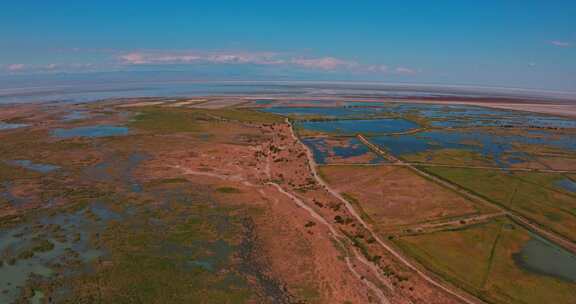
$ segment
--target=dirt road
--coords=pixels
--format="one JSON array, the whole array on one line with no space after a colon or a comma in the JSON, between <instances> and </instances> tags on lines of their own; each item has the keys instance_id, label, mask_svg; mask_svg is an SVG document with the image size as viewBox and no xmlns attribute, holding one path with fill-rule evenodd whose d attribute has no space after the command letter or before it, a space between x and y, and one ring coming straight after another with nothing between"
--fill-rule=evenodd
<instances>
[{"instance_id":1,"label":"dirt road","mask_svg":"<svg viewBox=\"0 0 576 304\"><path fill-rule=\"evenodd\" d=\"M394 248L382 240L361 217L356 211L351 204L322 180L316 169L317 165L311 152L306 145L302 144L306 152L310 169L316 181L332 195L344 204L344 205L350 213L371 235L376 241L379 244L398 260L422 277L426 281L452 295L466 303L471 304L483 303L482 301L460 290L456 291L455 288L447 287L429 274L422 270L412 262L406 258ZM286 122L290 125L291 135L293 139L301 143L295 132L291 123L287 118Z\"/></svg>"}]
</instances>

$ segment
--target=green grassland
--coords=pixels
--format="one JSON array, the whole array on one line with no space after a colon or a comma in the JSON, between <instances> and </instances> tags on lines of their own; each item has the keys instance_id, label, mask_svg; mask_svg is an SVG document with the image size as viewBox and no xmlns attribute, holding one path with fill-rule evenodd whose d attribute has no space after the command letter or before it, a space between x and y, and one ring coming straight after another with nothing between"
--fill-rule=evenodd
<instances>
[{"instance_id":1,"label":"green grassland","mask_svg":"<svg viewBox=\"0 0 576 304\"><path fill-rule=\"evenodd\" d=\"M473 290L480 289L485 279L491 257L492 249L498 237L502 224L502 220L496 220L488 223L474 225L468 227L432 233L398 237L395 241L397 245L421 262L442 275L456 282L460 286Z\"/></svg>"},{"instance_id":2,"label":"green grassland","mask_svg":"<svg viewBox=\"0 0 576 304\"><path fill-rule=\"evenodd\" d=\"M445 279L491 303L571 303L576 295L576 284L561 280L550 276L546 276L529 272L519 267L515 262L513 257L531 237L529 232L505 218L499 218L488 222L455 229L400 237L394 240L399 247Z\"/></svg>"},{"instance_id":3,"label":"green grassland","mask_svg":"<svg viewBox=\"0 0 576 304\"><path fill-rule=\"evenodd\" d=\"M158 107L147 107L139 109L139 112L129 126L144 130L161 134L181 132L199 132L205 130L203 127L207 122L211 122L225 120L250 123L274 123L283 122L282 118L276 115L247 109L219 109L215 110L207 109L174 109Z\"/></svg>"},{"instance_id":4,"label":"green grassland","mask_svg":"<svg viewBox=\"0 0 576 304\"><path fill-rule=\"evenodd\" d=\"M495 203L520 214L556 232L576 241L576 198L572 195L557 189L550 185L550 181L562 178L557 175L543 175L534 172L508 173L503 171L475 169L436 167L427 167L422 169L439 177L454 183Z\"/></svg>"},{"instance_id":5,"label":"green grassland","mask_svg":"<svg viewBox=\"0 0 576 304\"><path fill-rule=\"evenodd\" d=\"M438 150L429 150L418 153L402 155L401 158L409 162L416 162L440 164L453 165L489 166L495 164L492 160L483 156L479 152L455 149L440 149Z\"/></svg>"},{"instance_id":6,"label":"green grassland","mask_svg":"<svg viewBox=\"0 0 576 304\"><path fill-rule=\"evenodd\" d=\"M107 303L133 303L137 302L158 303L244 303L252 298L254 294L233 259L233 253L241 243L242 229L241 217L236 215L238 211L224 208L212 208L200 203L193 205L181 200L181 202L172 202L170 210L142 210L140 215L110 224L101 237L103 246L109 250L110 257L94 265L96 272L69 278L65 283L73 287L72 294L65 298L65 303L76 303L81 300L92 299ZM213 218L224 220L229 224L224 228L218 227ZM153 225L148 221L152 218L157 219L162 225Z\"/></svg>"}]
</instances>

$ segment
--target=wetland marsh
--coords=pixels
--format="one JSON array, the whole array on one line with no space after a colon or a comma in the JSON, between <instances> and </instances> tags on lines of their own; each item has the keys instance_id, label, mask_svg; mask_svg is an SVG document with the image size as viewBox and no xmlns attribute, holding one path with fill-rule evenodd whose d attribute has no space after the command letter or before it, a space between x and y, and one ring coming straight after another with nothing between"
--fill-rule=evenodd
<instances>
[{"instance_id":1,"label":"wetland marsh","mask_svg":"<svg viewBox=\"0 0 576 304\"><path fill-rule=\"evenodd\" d=\"M86 104L26 107L18 108L1 118L5 121L23 120L17 126L0 129L0 301L8 303L73 303L97 299L104 302L303 303L327 303L335 299L340 302L369 303L378 297L373 285L390 299L436 299L461 304L456 295L462 292L497 303L537 303L552 289L556 303L570 303L574 298L574 253L548 236L574 241L576 228L574 184L576 149L576 130L568 118L485 108L479 106L311 100L285 101L262 99L246 102L205 98L200 102L177 99L109 100ZM432 272L438 285L431 285L417 266ZM408 256L420 266L397 257ZM532 288L531 297L519 291ZM525 218L530 225L517 223Z\"/></svg>"}]
</instances>

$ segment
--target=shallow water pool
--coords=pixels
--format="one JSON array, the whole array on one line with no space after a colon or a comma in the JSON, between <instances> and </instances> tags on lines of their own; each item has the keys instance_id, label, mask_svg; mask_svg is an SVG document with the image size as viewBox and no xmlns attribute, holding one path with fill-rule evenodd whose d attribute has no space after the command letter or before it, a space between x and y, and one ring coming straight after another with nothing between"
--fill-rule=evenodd
<instances>
[{"instance_id":1,"label":"shallow water pool","mask_svg":"<svg viewBox=\"0 0 576 304\"><path fill-rule=\"evenodd\" d=\"M14 123L8 123L0 122L0 130L9 130L14 129L21 128L29 126L28 124Z\"/></svg>"},{"instance_id":2,"label":"shallow water pool","mask_svg":"<svg viewBox=\"0 0 576 304\"><path fill-rule=\"evenodd\" d=\"M571 192L576 193L576 182L573 181L567 178L565 178L556 182L555 181L555 185L567 191Z\"/></svg>"},{"instance_id":3,"label":"shallow water pool","mask_svg":"<svg viewBox=\"0 0 576 304\"><path fill-rule=\"evenodd\" d=\"M525 243L520 252L513 255L514 260L517 265L523 269L533 273L555 277L567 281L576 282L576 255L575 255L539 236L532 234L532 239Z\"/></svg>"},{"instance_id":4,"label":"shallow water pool","mask_svg":"<svg viewBox=\"0 0 576 304\"><path fill-rule=\"evenodd\" d=\"M85 137L97 137L120 136L129 134L129 130L127 127L108 125L98 125L94 126L79 127L68 129L56 129L51 132L52 136L60 138Z\"/></svg>"},{"instance_id":5,"label":"shallow water pool","mask_svg":"<svg viewBox=\"0 0 576 304\"><path fill-rule=\"evenodd\" d=\"M308 130L323 132L334 133L341 135L354 135L360 133L365 134L394 133L407 131L413 129L418 128L417 124L407 120L401 119L374 119L370 120L345 120L323 121L312 121L298 122L297 125Z\"/></svg>"},{"instance_id":6,"label":"shallow water pool","mask_svg":"<svg viewBox=\"0 0 576 304\"><path fill-rule=\"evenodd\" d=\"M29 160L13 160L15 161L10 161L8 162L9 164L18 166L34 171L42 173L47 173L51 172L60 168L59 166L47 164L34 163Z\"/></svg>"}]
</instances>

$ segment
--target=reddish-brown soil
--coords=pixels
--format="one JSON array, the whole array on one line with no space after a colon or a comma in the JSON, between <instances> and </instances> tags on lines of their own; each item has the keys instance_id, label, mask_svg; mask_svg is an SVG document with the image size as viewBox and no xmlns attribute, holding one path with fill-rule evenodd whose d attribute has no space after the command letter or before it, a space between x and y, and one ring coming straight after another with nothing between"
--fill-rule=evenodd
<instances>
[{"instance_id":1,"label":"reddish-brown soil","mask_svg":"<svg viewBox=\"0 0 576 304\"><path fill-rule=\"evenodd\" d=\"M323 166L321 171L331 185L340 192L344 193L357 200L358 205L378 227L383 228L392 226L405 225L428 221L437 220L441 218L460 216L477 212L475 204L457 194L419 176L408 169L396 166L384 166Z\"/></svg>"}]
</instances>

